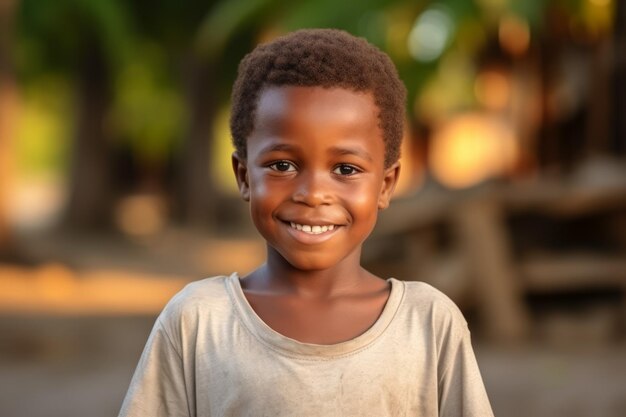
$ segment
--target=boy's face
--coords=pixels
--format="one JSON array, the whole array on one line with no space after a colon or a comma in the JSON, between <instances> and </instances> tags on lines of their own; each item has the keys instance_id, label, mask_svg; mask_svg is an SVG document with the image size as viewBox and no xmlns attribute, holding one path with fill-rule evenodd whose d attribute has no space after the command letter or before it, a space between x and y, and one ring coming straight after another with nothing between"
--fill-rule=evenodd
<instances>
[{"instance_id":1,"label":"boy's face","mask_svg":"<svg viewBox=\"0 0 626 417\"><path fill-rule=\"evenodd\" d=\"M275 250L295 268L303 270L321 270L333 267L352 254L359 257L361 245L374 227L379 209L386 208L398 176L399 163L385 170L384 163L385 149L382 132L378 124L378 109L371 94L336 88L283 86L265 89L259 98L254 129L247 140L247 159L243 160L235 153L233 157L233 164L242 197L249 202L253 222L268 244L268 250Z\"/></svg>"}]
</instances>

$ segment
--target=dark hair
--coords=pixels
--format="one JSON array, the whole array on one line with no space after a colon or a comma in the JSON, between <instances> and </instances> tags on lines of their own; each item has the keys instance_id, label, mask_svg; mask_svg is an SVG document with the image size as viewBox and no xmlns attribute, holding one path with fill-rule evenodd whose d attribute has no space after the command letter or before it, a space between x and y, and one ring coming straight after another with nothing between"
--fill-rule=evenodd
<instances>
[{"instance_id":1,"label":"dark hair","mask_svg":"<svg viewBox=\"0 0 626 417\"><path fill-rule=\"evenodd\" d=\"M344 31L335 29L302 29L278 38L271 42L260 45L242 59L232 93L232 109L230 125L234 145L238 153L244 158L246 157L246 140L254 127L255 113L259 96L265 86L319 86L328 88L339 87L361 92L371 92L379 111L379 125L382 131L385 144L385 167L390 167L399 157L403 131L406 90L399 78L395 67L388 56L363 38L356 37Z\"/></svg>"}]
</instances>

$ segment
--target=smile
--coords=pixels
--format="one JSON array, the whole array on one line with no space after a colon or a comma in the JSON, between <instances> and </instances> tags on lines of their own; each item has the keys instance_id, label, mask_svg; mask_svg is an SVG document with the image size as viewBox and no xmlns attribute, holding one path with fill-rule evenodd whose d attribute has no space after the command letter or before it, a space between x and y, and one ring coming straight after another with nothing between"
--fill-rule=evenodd
<instances>
[{"instance_id":1,"label":"smile","mask_svg":"<svg viewBox=\"0 0 626 417\"><path fill-rule=\"evenodd\" d=\"M294 222L290 222L290 226L294 229L301 231L305 233L314 235L324 233L328 231L332 231L336 226L332 224L328 225L312 225L298 224Z\"/></svg>"}]
</instances>

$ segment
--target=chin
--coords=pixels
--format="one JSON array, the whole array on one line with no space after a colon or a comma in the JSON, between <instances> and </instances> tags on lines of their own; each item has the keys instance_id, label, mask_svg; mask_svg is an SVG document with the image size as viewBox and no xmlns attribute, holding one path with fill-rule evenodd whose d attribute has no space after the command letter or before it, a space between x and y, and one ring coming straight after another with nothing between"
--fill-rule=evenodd
<instances>
[{"instance_id":1,"label":"chin","mask_svg":"<svg viewBox=\"0 0 626 417\"><path fill-rule=\"evenodd\" d=\"M303 271L318 271L330 269L337 265L341 261L333 257L321 256L318 254L299 254L291 257L290 254L281 254L283 258L287 262L295 269Z\"/></svg>"},{"instance_id":2,"label":"chin","mask_svg":"<svg viewBox=\"0 0 626 417\"><path fill-rule=\"evenodd\" d=\"M297 259L291 260L287 259L287 260L293 268L303 271L315 271L326 270L331 268L337 264L337 262L326 261L314 259Z\"/></svg>"}]
</instances>

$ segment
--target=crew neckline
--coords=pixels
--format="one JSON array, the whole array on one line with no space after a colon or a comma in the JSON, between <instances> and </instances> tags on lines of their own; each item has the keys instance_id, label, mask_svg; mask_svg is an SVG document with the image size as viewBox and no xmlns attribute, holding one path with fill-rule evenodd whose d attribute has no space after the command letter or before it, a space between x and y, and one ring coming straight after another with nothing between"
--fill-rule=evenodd
<instances>
[{"instance_id":1,"label":"crew neckline","mask_svg":"<svg viewBox=\"0 0 626 417\"><path fill-rule=\"evenodd\" d=\"M385 280L391 284L390 294L380 315L369 329L352 339L334 344L318 344L301 342L280 333L273 329L260 318L249 303L241 286L239 275L235 272L228 276L225 283L230 298L242 322L249 332L266 346L289 356L316 357L320 359L348 355L367 347L385 332L395 316L403 298L405 287L403 282L392 277Z\"/></svg>"}]
</instances>

